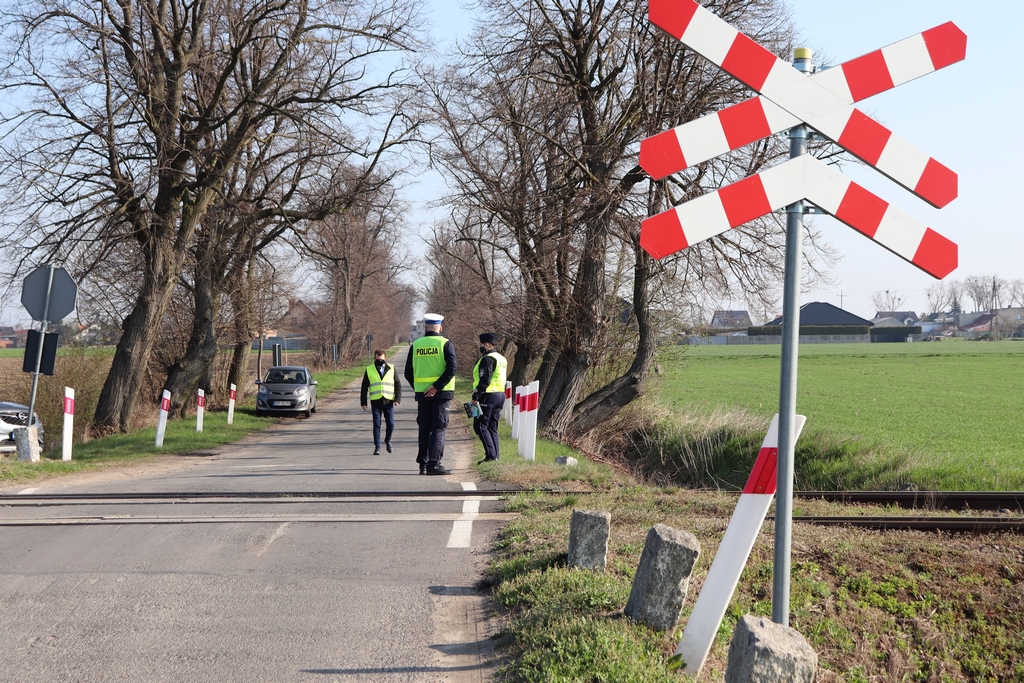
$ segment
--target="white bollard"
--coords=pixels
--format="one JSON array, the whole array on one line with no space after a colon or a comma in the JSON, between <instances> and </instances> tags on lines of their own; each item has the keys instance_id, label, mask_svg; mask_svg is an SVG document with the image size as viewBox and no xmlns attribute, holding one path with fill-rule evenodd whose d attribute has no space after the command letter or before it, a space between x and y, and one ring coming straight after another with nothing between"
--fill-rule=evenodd
<instances>
[{"instance_id":1,"label":"white bollard","mask_svg":"<svg viewBox=\"0 0 1024 683\"><path fill-rule=\"evenodd\" d=\"M236 398L236 384L230 384L227 423L229 425L233 424L233 417Z\"/></svg>"},{"instance_id":2,"label":"white bollard","mask_svg":"<svg viewBox=\"0 0 1024 683\"><path fill-rule=\"evenodd\" d=\"M511 426L513 421L513 409L511 404L512 396L512 383L507 380L505 388L505 420L507 425Z\"/></svg>"},{"instance_id":3,"label":"white bollard","mask_svg":"<svg viewBox=\"0 0 1024 683\"><path fill-rule=\"evenodd\" d=\"M513 394L512 422L511 429L511 435L513 439L519 439L519 435L522 419L520 401L522 387L515 387Z\"/></svg>"},{"instance_id":4,"label":"white bollard","mask_svg":"<svg viewBox=\"0 0 1024 683\"><path fill-rule=\"evenodd\" d=\"M167 390L163 389L156 433L155 447L161 447L163 445L170 404L171 393Z\"/></svg>"},{"instance_id":5,"label":"white bollard","mask_svg":"<svg viewBox=\"0 0 1024 683\"><path fill-rule=\"evenodd\" d=\"M72 461L72 442L73 428L74 402L75 392L73 388L65 387L64 408L64 414L62 450L62 461Z\"/></svg>"},{"instance_id":6,"label":"white bollard","mask_svg":"<svg viewBox=\"0 0 1024 683\"><path fill-rule=\"evenodd\" d=\"M205 393L203 389L198 389L197 400L196 429L197 434L203 432L203 418L205 403Z\"/></svg>"}]
</instances>

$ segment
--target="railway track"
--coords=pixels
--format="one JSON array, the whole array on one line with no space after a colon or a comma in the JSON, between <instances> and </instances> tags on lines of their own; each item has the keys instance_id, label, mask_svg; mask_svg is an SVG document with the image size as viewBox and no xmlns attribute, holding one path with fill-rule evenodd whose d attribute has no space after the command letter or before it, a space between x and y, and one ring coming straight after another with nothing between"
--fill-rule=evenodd
<instances>
[{"instance_id":1,"label":"railway track","mask_svg":"<svg viewBox=\"0 0 1024 683\"><path fill-rule=\"evenodd\" d=\"M793 522L829 526L845 526L887 531L907 530L968 533L1024 532L1024 492L795 492L795 498L858 505L881 505L929 511L952 510L972 512L999 510L1001 515L984 516L976 514L956 516L921 515L889 516L865 515L825 516L793 516ZM496 488L480 490L391 491L328 491L87 493L0 495L0 508L66 508L78 506L144 506L161 505L286 506L302 504L329 506L369 501L414 502L453 500L497 501L508 496L532 491L515 488ZM333 511L312 514L283 510L273 513L222 513L190 516L182 514L87 515L29 520L0 517L0 526L69 524L156 523L174 524L281 521L362 521L362 516ZM512 520L515 514L491 513L495 520ZM538 494L566 495L564 491L536 490Z\"/></svg>"}]
</instances>

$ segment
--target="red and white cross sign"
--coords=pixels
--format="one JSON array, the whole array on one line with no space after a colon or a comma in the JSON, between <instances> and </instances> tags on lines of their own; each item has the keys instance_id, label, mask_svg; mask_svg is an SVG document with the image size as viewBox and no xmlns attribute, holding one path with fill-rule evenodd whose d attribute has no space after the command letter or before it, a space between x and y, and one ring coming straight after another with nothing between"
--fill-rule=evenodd
<instances>
[{"instance_id":1,"label":"red and white cross sign","mask_svg":"<svg viewBox=\"0 0 1024 683\"><path fill-rule=\"evenodd\" d=\"M642 141L640 165L654 178L662 177L804 122L903 186L937 207L945 206L957 196L957 174L903 140L854 107L853 103L964 59L966 52L966 36L950 22L833 68L805 75L692 0L650 0L649 20L756 91L761 95ZM772 181L791 182L802 175L805 189L818 195L800 194L792 201L806 199L937 278L942 278L957 266L957 245L889 206L886 202L819 163L771 174L772 169L643 221L640 244L656 259L776 209L777 187L768 187ZM715 213L726 221L702 222ZM821 193L825 185L832 185L832 192ZM686 208L695 201L703 206ZM843 216L834 211L843 206Z\"/></svg>"}]
</instances>

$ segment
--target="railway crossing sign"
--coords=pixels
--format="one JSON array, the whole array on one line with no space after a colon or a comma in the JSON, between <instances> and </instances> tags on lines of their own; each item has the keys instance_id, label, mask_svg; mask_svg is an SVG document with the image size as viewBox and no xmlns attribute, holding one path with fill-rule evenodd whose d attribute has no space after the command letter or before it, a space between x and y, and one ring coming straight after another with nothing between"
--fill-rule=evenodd
<instances>
[{"instance_id":1,"label":"railway crossing sign","mask_svg":"<svg viewBox=\"0 0 1024 683\"><path fill-rule=\"evenodd\" d=\"M958 267L957 245L806 153L807 130L812 128L934 206L942 208L957 196L957 176L953 171L901 139L855 107L856 102L965 59L967 37L951 21L831 69L813 72L810 49L797 48L792 66L693 0L649 0L650 21L757 92L758 96L642 141L639 163L655 180L787 129L790 134L790 160L642 221L640 245L657 260L785 206L787 217L786 248L779 413L727 531L676 652L685 661L687 674L700 671L734 589L740 572L763 521L772 497L776 497L772 618L777 623L788 625L794 449L804 418L795 413L802 223L806 200L939 280Z\"/></svg>"},{"instance_id":2,"label":"railway crossing sign","mask_svg":"<svg viewBox=\"0 0 1024 683\"><path fill-rule=\"evenodd\" d=\"M832 68L808 75L794 68L693 0L650 0L649 20L756 91L761 95L642 141L640 165L657 179L799 124L808 125L931 204L941 208L957 197L957 176L953 171L903 140L852 105L856 102L965 59L967 38L952 21ZM774 190L783 189L791 198L793 187L779 188L803 175L806 191L801 196L934 277L942 279L957 266L957 244L899 211L864 188L848 181L819 163L777 172L773 169L740 181L643 221L640 244L657 259L782 207Z\"/></svg>"}]
</instances>

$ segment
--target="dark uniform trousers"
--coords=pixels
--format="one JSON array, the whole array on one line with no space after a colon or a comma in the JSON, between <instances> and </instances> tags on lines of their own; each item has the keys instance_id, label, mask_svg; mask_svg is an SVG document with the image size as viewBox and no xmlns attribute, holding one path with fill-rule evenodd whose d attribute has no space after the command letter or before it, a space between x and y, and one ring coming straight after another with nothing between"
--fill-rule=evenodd
<instances>
[{"instance_id":1,"label":"dark uniform trousers","mask_svg":"<svg viewBox=\"0 0 1024 683\"><path fill-rule=\"evenodd\" d=\"M483 394L483 399L478 402L482 414L474 419L474 430L480 438L484 448L486 460L497 460L499 456L499 443L498 428L501 413L505 400L505 392L491 392Z\"/></svg>"},{"instance_id":2,"label":"dark uniform trousers","mask_svg":"<svg viewBox=\"0 0 1024 683\"><path fill-rule=\"evenodd\" d=\"M449 422L449 409L450 399L428 398L418 393L417 398L418 449L417 462L422 465L433 466L439 465L444 453L446 429Z\"/></svg>"},{"instance_id":3,"label":"dark uniform trousers","mask_svg":"<svg viewBox=\"0 0 1024 683\"><path fill-rule=\"evenodd\" d=\"M391 441L394 429L394 402L386 399L375 399L371 401L371 408L373 424L373 436L375 449L379 450L381 444L380 438L382 419L385 425L385 443L390 443Z\"/></svg>"}]
</instances>

